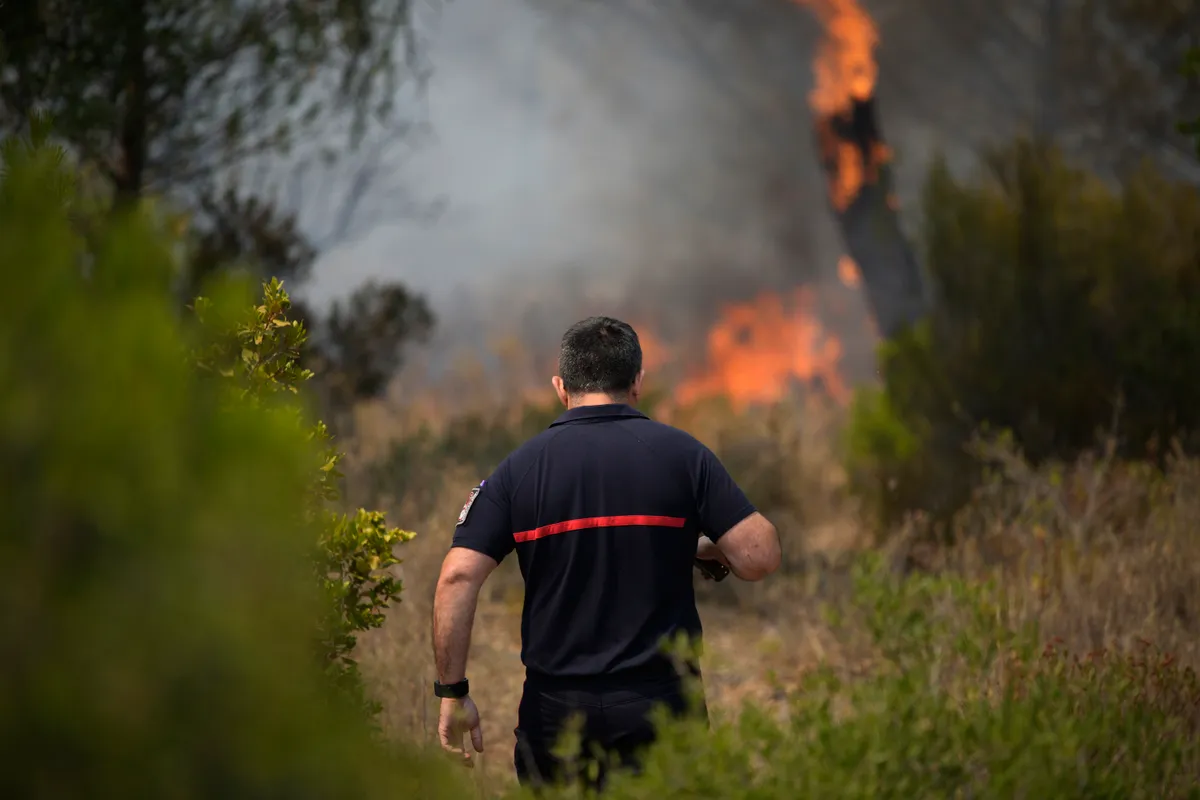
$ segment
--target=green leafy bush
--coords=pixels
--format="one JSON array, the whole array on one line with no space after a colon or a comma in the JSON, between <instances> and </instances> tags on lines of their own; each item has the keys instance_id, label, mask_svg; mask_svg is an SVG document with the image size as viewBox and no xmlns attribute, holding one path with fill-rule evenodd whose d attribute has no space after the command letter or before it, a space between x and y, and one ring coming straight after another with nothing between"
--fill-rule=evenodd
<instances>
[{"instance_id":1,"label":"green leafy bush","mask_svg":"<svg viewBox=\"0 0 1200 800\"><path fill-rule=\"evenodd\" d=\"M1200 374L1190 367L1192 354L1200 351L1200 196L1194 187L1173 183L1148 170L1129 177L1117 191L1029 142L1019 142L988 157L984 174L969 182L957 181L942 163L932 169L924 197L924 251L936 299L931 317L881 351L883 387L860 396L849 438L849 463L858 487L872 496L885 521L910 508L949 512L965 501L980 472L963 447L982 426L1011 431L1024 453L1035 463L1050 457L1071 458L1096 444L1098 432L1116 426L1122 457L1161 456L1176 436L1190 447L1200 421Z\"/></svg>"},{"instance_id":2,"label":"green leafy bush","mask_svg":"<svg viewBox=\"0 0 1200 800\"><path fill-rule=\"evenodd\" d=\"M333 447L327 427L319 421L309 429L308 438L322 450L322 460L313 471L304 509L320 530L313 556L313 569L326 601L319 623L320 655L332 680L373 714L378 712L379 704L367 697L353 653L359 633L382 626L387 606L400 600L401 583L387 570L401 561L393 550L416 534L387 526L382 512L359 509L351 515L338 511L341 454ZM214 338L195 356L203 370L230 379L234 387L233 400L238 403L260 403L272 398L298 396L300 386L313 375L299 363L307 332L300 321L287 317L291 302L280 281L274 279L264 285L260 304L232 319L212 319L212 302L202 297L194 304L199 320L210 324Z\"/></svg>"},{"instance_id":3,"label":"green leafy bush","mask_svg":"<svg viewBox=\"0 0 1200 800\"><path fill-rule=\"evenodd\" d=\"M848 678L829 668L819 670L791 696L785 715L749 706L737 718L717 720L712 729L696 724L664 724L662 741L650 752L646 773L639 778L619 777L606 796L623 800L669 797L756 799L780 798L1049 797L1175 798L1200 796L1200 743L1196 738L1200 690L1194 674L1151 650L1130 655L1096 653L1079 659L1051 646L1039 651L1037 630L1007 624L1003 594L990 584L972 584L954 576L896 576L879 557L868 557L856 567L854 603L847 612L847 636L865 629L873 655L865 674ZM578 797L578 791L562 790L556 797Z\"/></svg>"},{"instance_id":4,"label":"green leafy bush","mask_svg":"<svg viewBox=\"0 0 1200 800\"><path fill-rule=\"evenodd\" d=\"M218 344L217 336L179 315L172 296L176 244L150 213L92 219L83 237L73 181L61 150L9 140L4 143L0 196L0 266L6 279L0 302L0 597L5 609L0 625L5 651L0 663L0 733L8 763L0 782L4 797L461 797L467 794L449 771L426 764L418 753L386 753L357 708L332 689L313 655L313 624L326 603L312 577L312 545L323 533L308 510L314 475L327 461L293 404L266 397L259 403L231 403L229 382L196 371L187 354ZM251 294L228 285L213 293L213 316L234 319Z\"/></svg>"}]
</instances>

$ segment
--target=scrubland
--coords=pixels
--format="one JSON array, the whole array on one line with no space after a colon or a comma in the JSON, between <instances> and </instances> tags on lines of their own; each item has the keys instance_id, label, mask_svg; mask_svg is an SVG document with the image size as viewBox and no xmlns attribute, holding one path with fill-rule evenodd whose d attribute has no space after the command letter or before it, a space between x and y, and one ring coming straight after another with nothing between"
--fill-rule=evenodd
<instances>
[{"instance_id":1,"label":"scrubland","mask_svg":"<svg viewBox=\"0 0 1200 800\"><path fill-rule=\"evenodd\" d=\"M762 584L700 584L706 692L713 726L667 725L642 778L617 780L611 797L819 798L1200 798L1197 584L1200 577L1200 384L1192 365L1200 346L1200 204L1194 190L1139 176L1117 191L1019 142L970 185L934 170L928 192L923 257L943 299L928 319L880 349L880 385L860 387L845 408L802 390L757 408L732 409L719 398L681 407L662 384L647 398L646 411L707 441L782 533L786 558L783 570ZM17 768L0 775L0 796L46 798L124 795L185 798L521 796L511 779L512 731L522 676L517 637L522 584L511 559L489 581L480 604L469 674L485 720L487 751L470 773L429 750L434 728L428 631L432 588L465 493L513 448L558 413L523 384L478 380L431 404L410 396L362 408L333 451L304 391L304 332L277 282L255 287L228 275L206 284L207 302L180 309L177 254L187 243L175 226L143 208L102 211L59 148L9 139L0 176L0 265L26 265L0 299L0 586L5 603L0 732Z\"/></svg>"},{"instance_id":2,"label":"scrubland","mask_svg":"<svg viewBox=\"0 0 1200 800\"><path fill-rule=\"evenodd\" d=\"M1117 460L1104 442L1072 463L1030 466L1006 440L977 441L974 453L992 473L954 520L952 540L919 515L883 529L850 493L844 467L846 411L817 397L735 412L720 403L659 413L710 444L781 532L786 556L783 571L760 584L696 582L705 631L704 688L717 732L676 731L665 746L652 776L618 796L790 797L795 796L1191 796L1200 765L1194 737L1200 701L1192 670L1200 650L1200 535L1200 461L1172 456L1163 472ZM364 673L383 706L384 728L399 741L436 736L428 621L433 588L461 497L489 466L440 457L438 451L466 437L482 452L501 453L512 435L552 417L551 408L485 412L446 421L423 433L430 470L394 475L392 512L422 532L403 548L404 601L362 646ZM508 560L484 587L468 673L485 721L486 750L473 777L484 792L503 792L511 782L512 733L523 676L519 655L520 575ZM413 436L377 410L363 415L359 435L411 454ZM389 461L378 457L356 465L356 481L379 489L389 485Z\"/></svg>"}]
</instances>

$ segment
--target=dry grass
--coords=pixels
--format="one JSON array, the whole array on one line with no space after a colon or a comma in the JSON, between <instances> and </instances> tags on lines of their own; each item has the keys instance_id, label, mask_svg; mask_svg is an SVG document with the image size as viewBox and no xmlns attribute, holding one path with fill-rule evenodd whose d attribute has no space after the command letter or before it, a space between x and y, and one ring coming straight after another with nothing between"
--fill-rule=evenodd
<instances>
[{"instance_id":1,"label":"dry grass","mask_svg":"<svg viewBox=\"0 0 1200 800\"><path fill-rule=\"evenodd\" d=\"M1031 469L1013 451L993 446L983 453L1002 473L959 518L959 545L932 544L918 518L902 530L883 533L864 529L836 458L840 412L811 401L782 404L766 411L742 414L718 407L674 411L669 418L714 447L762 509L779 526L787 555L785 571L762 584L702 584L698 593L706 632L705 683L710 708L717 714L735 711L748 699L772 705L818 664L834 665L853 675L871 655L859 637L825 623L822 609L844 603L848 592L847 564L863 548L883 549L898 569L947 570L974 580L995 580L1003 591L1003 612L1011 622L1037 621L1045 638L1079 654L1100 649L1135 650L1143 639L1189 664L1200 664L1200 463L1177 458L1164 477L1099 456L1069 466ZM403 552L404 599L383 629L362 643L364 672L385 707L384 726L396 736L434 737L437 711L428 691L434 676L429 641L430 606L436 577L463 495L479 476L453 470L439 475L428 504L404 503L390 510L397 520L421 533ZM524 674L519 655L520 578L511 558L485 587L476 621L469 672L484 721L488 750L478 777L485 784L511 781L512 732ZM387 438L367 429L375 441Z\"/></svg>"}]
</instances>

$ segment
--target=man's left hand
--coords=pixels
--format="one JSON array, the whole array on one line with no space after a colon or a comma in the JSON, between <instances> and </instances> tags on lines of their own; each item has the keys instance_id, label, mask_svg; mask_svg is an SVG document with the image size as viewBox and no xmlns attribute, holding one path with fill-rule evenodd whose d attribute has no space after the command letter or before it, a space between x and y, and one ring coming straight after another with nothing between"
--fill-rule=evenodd
<instances>
[{"instance_id":1,"label":"man's left hand","mask_svg":"<svg viewBox=\"0 0 1200 800\"><path fill-rule=\"evenodd\" d=\"M727 557L713 541L707 535L703 535L698 538L697 545L696 558L708 561L714 561L728 568L730 565Z\"/></svg>"},{"instance_id":2,"label":"man's left hand","mask_svg":"<svg viewBox=\"0 0 1200 800\"><path fill-rule=\"evenodd\" d=\"M483 738L479 711L470 696L460 699L442 698L441 703L438 729L441 746L448 752L461 756L466 766L473 766L471 754L465 747L463 739L464 734L469 733L474 752L483 753Z\"/></svg>"}]
</instances>

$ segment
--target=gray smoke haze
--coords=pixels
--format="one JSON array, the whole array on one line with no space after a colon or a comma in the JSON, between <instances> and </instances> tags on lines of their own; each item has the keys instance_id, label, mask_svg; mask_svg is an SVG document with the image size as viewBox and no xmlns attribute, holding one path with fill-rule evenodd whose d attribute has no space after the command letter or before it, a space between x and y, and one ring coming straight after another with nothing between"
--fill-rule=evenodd
<instances>
[{"instance_id":1,"label":"gray smoke haze","mask_svg":"<svg viewBox=\"0 0 1200 800\"><path fill-rule=\"evenodd\" d=\"M843 248L824 193L806 100L812 81L811 58L821 29L808 11L786 0L611 2L579 0L452 0L430 28L432 75L426 96L433 139L393 157L404 161L394 177L417 197L446 199L445 211L429 224L416 223L399 207L378 209L376 225L325 252L305 293L320 306L373 278L399 280L429 297L440 323L427 353L435 363L499 335L514 334L537 353L551 354L564 327L585 314L608 313L654 324L667 339L697 341L724 303L803 283L837 290L836 265ZM945 80L949 62L970 63L951 46L943 60L928 58L930 42L946 43L944 33L902 16L904 2L866 3L882 32L880 95L884 135L898 152L898 194L906 209L914 209L928 160L938 147L966 167L979 140L1000 135L1016 101L980 103L979 93L1005 97L1004 86ZM861 300L855 296L822 314L844 341L849 361L870 361Z\"/></svg>"}]
</instances>

